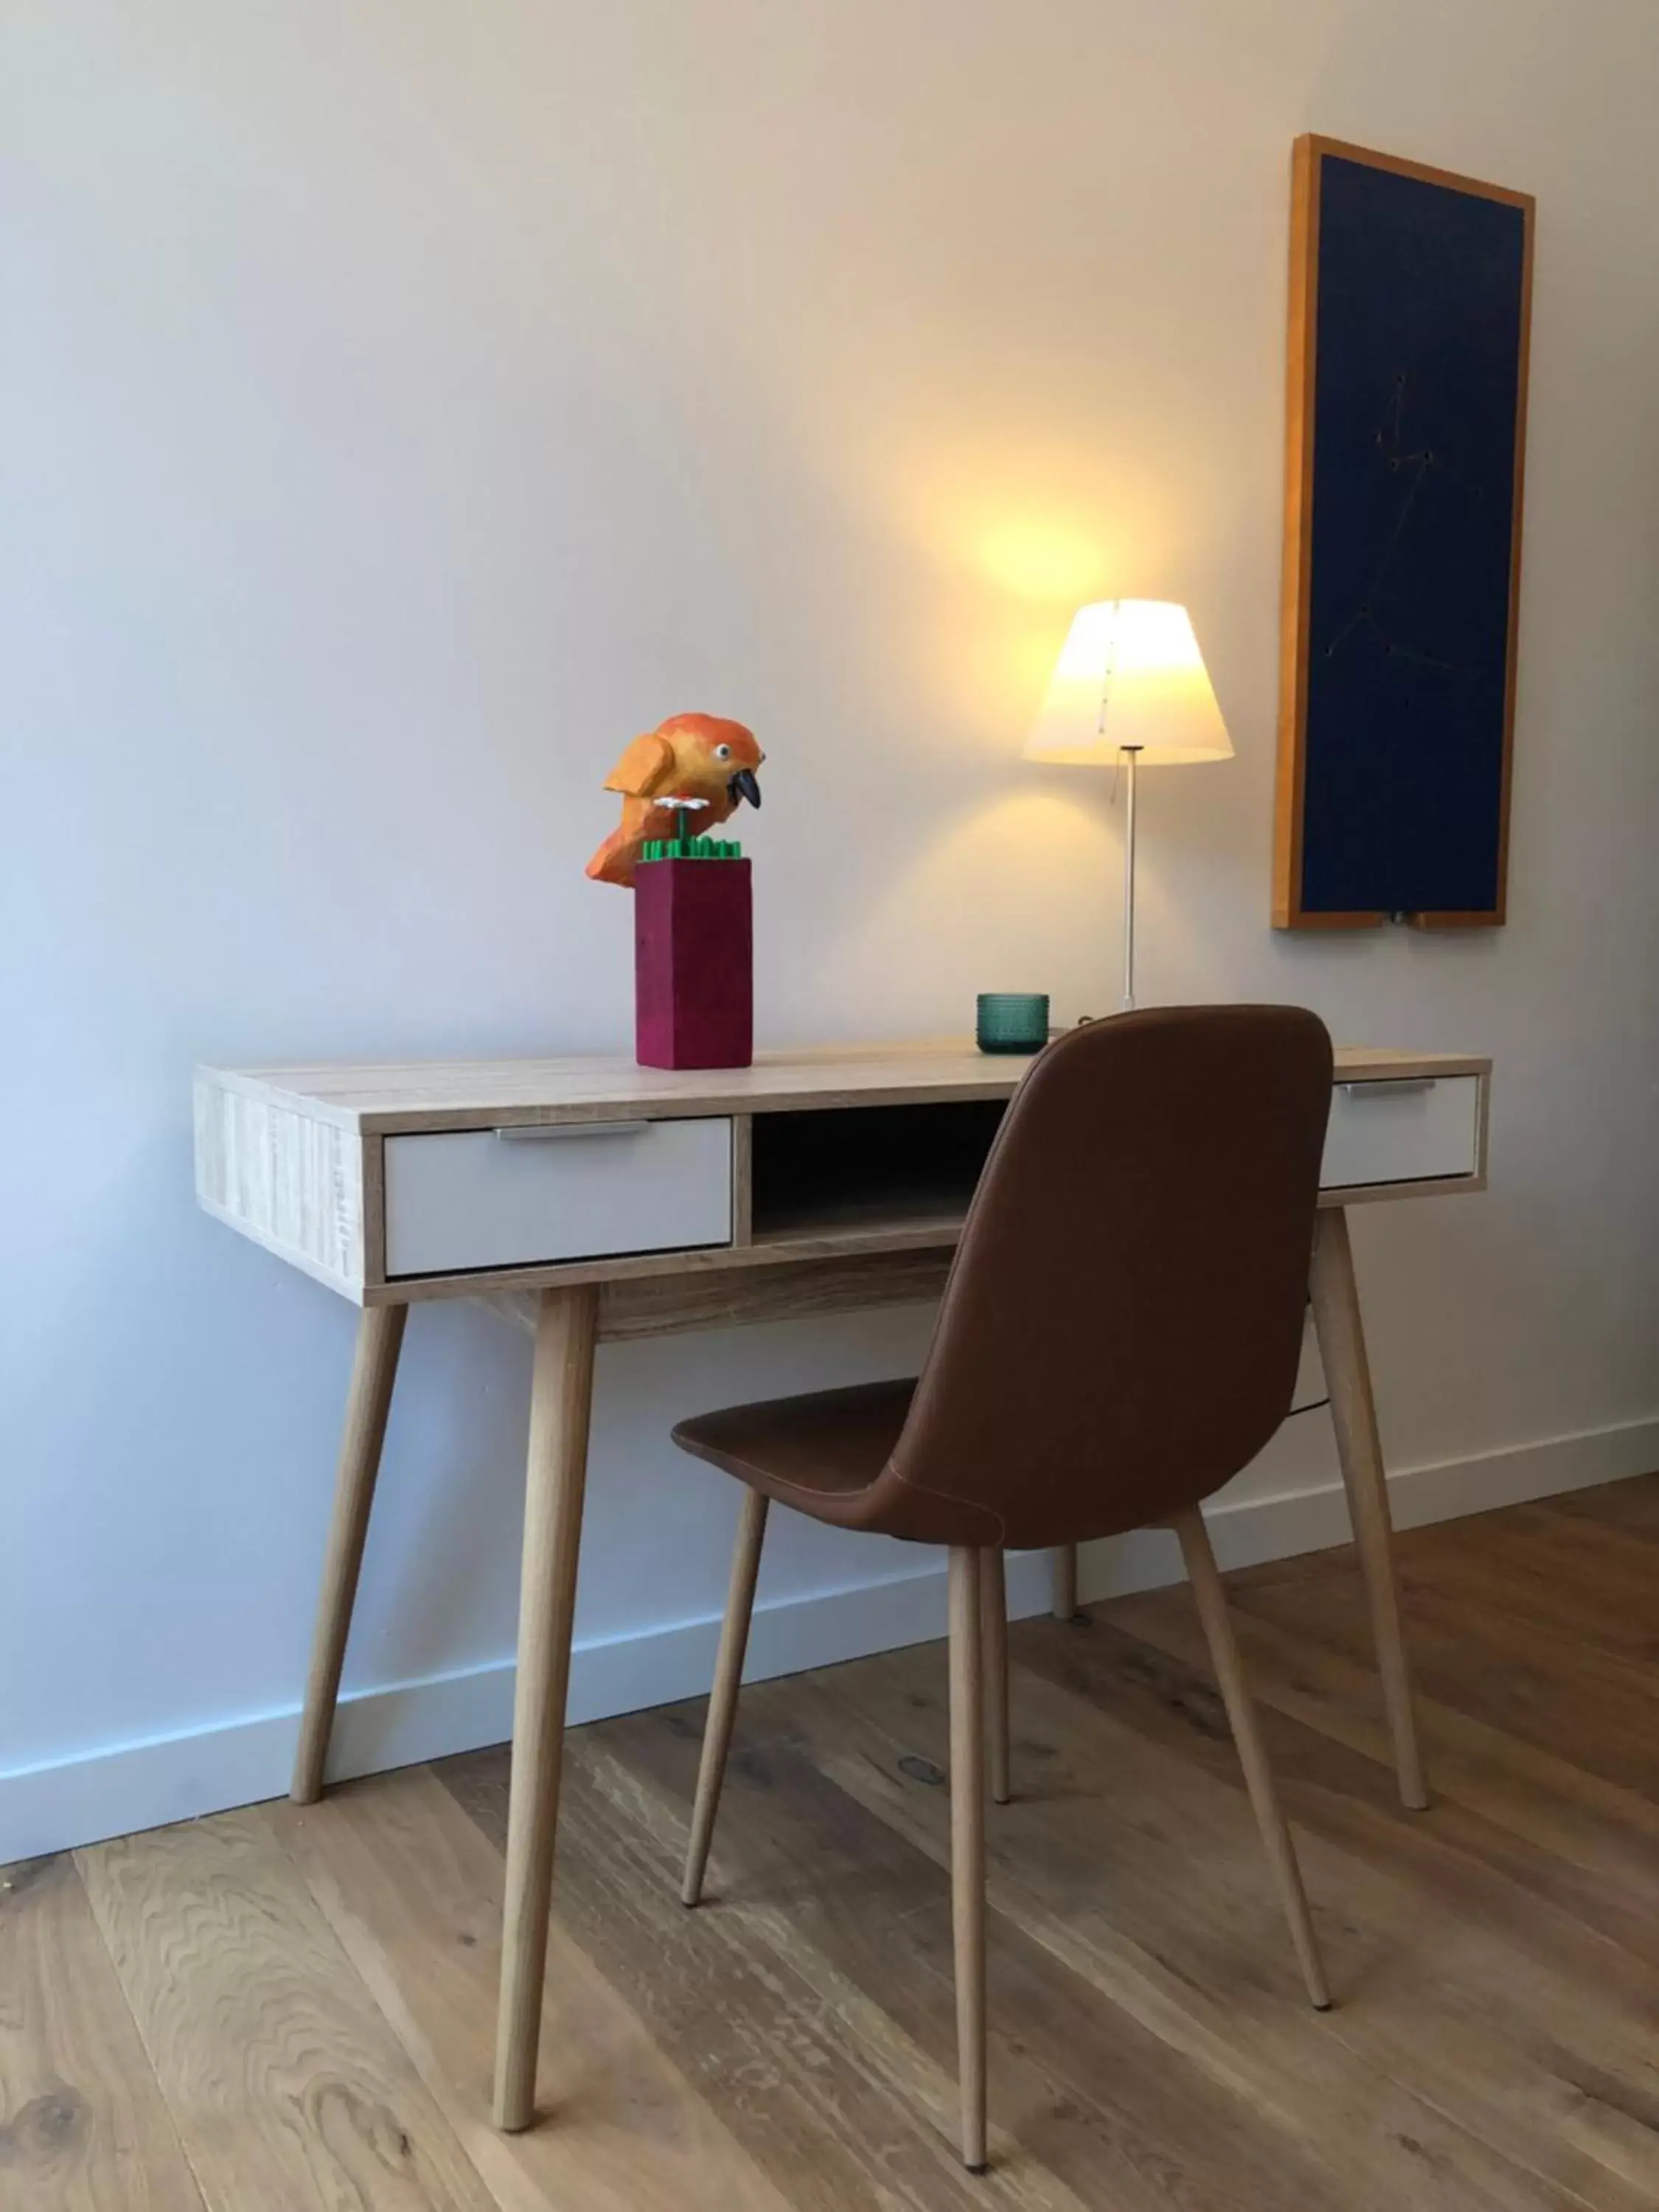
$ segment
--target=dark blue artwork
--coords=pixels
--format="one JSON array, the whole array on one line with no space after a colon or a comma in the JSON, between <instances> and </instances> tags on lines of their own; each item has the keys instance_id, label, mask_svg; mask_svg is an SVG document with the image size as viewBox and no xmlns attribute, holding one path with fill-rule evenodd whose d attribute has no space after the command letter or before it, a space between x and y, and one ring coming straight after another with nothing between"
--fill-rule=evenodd
<instances>
[{"instance_id":1,"label":"dark blue artwork","mask_svg":"<svg viewBox=\"0 0 1659 2212\"><path fill-rule=\"evenodd\" d=\"M1302 915L1388 913L1499 918L1504 902L1504 823L1511 699L1511 572L1519 548L1517 446L1522 429L1529 206L1326 152L1317 167L1318 223L1313 338L1310 553L1299 647L1305 659L1299 908Z\"/></svg>"}]
</instances>

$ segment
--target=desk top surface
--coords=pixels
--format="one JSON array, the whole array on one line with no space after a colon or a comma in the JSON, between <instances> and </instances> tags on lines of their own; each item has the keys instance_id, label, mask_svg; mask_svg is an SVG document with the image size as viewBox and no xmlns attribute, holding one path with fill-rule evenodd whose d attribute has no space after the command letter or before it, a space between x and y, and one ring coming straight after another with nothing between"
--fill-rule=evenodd
<instances>
[{"instance_id":1,"label":"desk top surface","mask_svg":"<svg viewBox=\"0 0 1659 2212\"><path fill-rule=\"evenodd\" d=\"M450 1129L478 1125L754 1112L1009 1097L1030 1064L1027 1055L983 1055L963 1040L933 1043L847 1046L764 1053L748 1069L672 1071L647 1068L623 1056L362 1064L303 1064L235 1070L204 1068L204 1079L364 1135ZM1490 1064L1479 1057L1352 1046L1336 1048L1338 1081L1486 1073Z\"/></svg>"}]
</instances>

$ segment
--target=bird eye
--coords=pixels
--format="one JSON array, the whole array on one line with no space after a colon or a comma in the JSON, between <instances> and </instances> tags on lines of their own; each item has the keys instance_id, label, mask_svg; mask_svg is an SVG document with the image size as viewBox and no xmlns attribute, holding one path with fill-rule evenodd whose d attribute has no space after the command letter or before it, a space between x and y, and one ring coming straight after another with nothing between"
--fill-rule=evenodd
<instances>
[{"instance_id":1,"label":"bird eye","mask_svg":"<svg viewBox=\"0 0 1659 2212\"><path fill-rule=\"evenodd\" d=\"M722 743L714 747L714 757L724 762L732 757L732 749L729 744Z\"/></svg>"}]
</instances>

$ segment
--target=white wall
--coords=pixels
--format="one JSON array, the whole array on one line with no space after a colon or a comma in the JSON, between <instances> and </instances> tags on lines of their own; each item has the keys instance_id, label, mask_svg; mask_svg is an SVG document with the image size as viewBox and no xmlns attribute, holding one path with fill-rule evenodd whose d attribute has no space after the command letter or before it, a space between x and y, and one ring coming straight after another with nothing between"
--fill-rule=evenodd
<instances>
[{"instance_id":1,"label":"white wall","mask_svg":"<svg viewBox=\"0 0 1659 2212\"><path fill-rule=\"evenodd\" d=\"M1358 1233L1389 1447L1401 1467L1452 1465L1440 1505L1640 1467L1656 1442L1655 615L1659 569L1659 267L1652 251L1659 49L1647 0L9 0L0 62L3 589L6 1363L0 1496L0 1856L279 1787L302 1662L354 1319L347 1307L192 1211L186 1105L191 1060L618 1048L629 1036L629 906L580 873L611 812L597 787L623 739L672 709L702 707L751 720L770 754L757 860L759 1026L769 1042L963 1029L976 988L1048 986L1063 1015L1112 1005L1117 823L1103 781L1021 766L1017 742L1073 603L1121 590L1189 601L1238 747L1234 764L1147 777L1143 924L1146 995L1302 999L1348 1038L1492 1051L1498 1061L1491 1196L1389 1209ZM1289 144L1310 127L1534 190L1540 204L1510 927L1494 934L1292 941L1267 928ZM512 1628L527 1346L479 1310L422 1308L412 1321L348 1680L360 1690L459 1674L435 1691L364 1703L350 1759L379 1762L499 1729ZM927 1326L913 1312L606 1351L580 1609L588 1708L696 1684L707 1634L655 1636L718 1606L734 1498L665 1442L675 1413L729 1396L903 1368ZM894 1636L932 1618L932 1583L775 1616L769 1664ZM781 1524L763 1595L802 1598L912 1571L915 1559ZM1331 1481L1328 1431L1310 1419L1244 1479L1252 1496Z\"/></svg>"}]
</instances>

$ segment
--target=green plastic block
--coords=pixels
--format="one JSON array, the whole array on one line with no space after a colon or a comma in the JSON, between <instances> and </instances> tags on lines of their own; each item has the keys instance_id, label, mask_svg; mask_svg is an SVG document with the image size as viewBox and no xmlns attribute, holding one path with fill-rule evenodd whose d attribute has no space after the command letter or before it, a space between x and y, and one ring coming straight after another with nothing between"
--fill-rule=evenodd
<instances>
[{"instance_id":1,"label":"green plastic block","mask_svg":"<svg viewBox=\"0 0 1659 2212\"><path fill-rule=\"evenodd\" d=\"M641 865L661 860L727 860L742 859L742 848L739 842L704 836L696 838L649 839L642 842L638 858Z\"/></svg>"}]
</instances>

